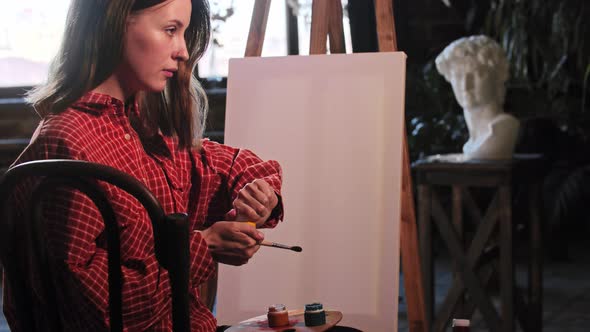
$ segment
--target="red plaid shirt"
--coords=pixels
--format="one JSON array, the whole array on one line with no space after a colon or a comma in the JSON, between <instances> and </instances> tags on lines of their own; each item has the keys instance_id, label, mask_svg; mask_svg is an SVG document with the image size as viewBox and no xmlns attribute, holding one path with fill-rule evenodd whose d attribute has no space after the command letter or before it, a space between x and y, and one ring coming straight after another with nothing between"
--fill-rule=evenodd
<instances>
[{"instance_id":1,"label":"red plaid shirt","mask_svg":"<svg viewBox=\"0 0 590 332\"><path fill-rule=\"evenodd\" d=\"M237 149L205 140L200 151L178 150L175 139L162 136L141 140L131 126L127 113L137 113L137 105L125 106L121 101L106 95L89 93L62 113L47 116L41 123L31 143L15 164L32 160L61 158L84 160L109 165L125 172L144 182L159 200L166 213L187 212L194 230L202 229L212 222L234 218L231 204L243 186L256 178L264 178L280 195L281 169L277 161L263 161L250 151ZM104 225L98 211L90 200L79 192L64 190L46 202L44 213L49 226L48 241L52 254L66 263L55 271L59 291L57 300L65 329L69 331L106 331L108 324L108 292L106 243L103 235ZM172 327L170 289L167 272L159 266L155 258L151 222L140 204L128 194L113 186L101 183L113 206L119 222L122 253L124 327L128 331L170 331ZM215 268L206 243L199 232L191 234L191 331L215 331L217 322L209 310L200 302L197 287L209 278ZM14 332L16 318L10 297L10 289L6 289L4 311ZM41 325L46 319L41 303L34 318ZM267 226L274 227L282 213L268 221ZM19 196L24 202L27 189L22 191Z\"/></svg>"}]
</instances>

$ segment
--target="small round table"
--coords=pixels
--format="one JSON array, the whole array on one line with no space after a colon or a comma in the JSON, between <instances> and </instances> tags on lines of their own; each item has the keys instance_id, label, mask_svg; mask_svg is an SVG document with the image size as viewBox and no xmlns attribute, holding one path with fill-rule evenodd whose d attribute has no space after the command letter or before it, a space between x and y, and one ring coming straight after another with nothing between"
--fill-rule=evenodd
<instances>
[{"instance_id":1,"label":"small round table","mask_svg":"<svg viewBox=\"0 0 590 332\"><path fill-rule=\"evenodd\" d=\"M226 332L256 332L261 331L292 332L310 332L337 331L341 329L335 325L342 319L342 313L338 311L326 310L326 324L311 327L309 326L305 326L304 314L304 310L289 310L289 325L280 327L269 327L268 322L267 315L262 315L243 321L238 324L233 326L226 330ZM343 327L341 327L347 329L341 331L357 331L359 330Z\"/></svg>"}]
</instances>

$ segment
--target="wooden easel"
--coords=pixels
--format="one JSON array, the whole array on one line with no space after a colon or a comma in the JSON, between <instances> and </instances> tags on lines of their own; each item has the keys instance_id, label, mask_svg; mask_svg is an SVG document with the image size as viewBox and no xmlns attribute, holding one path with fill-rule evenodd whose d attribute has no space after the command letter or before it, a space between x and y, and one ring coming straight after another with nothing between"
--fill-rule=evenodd
<instances>
[{"instance_id":1,"label":"wooden easel","mask_svg":"<svg viewBox=\"0 0 590 332\"><path fill-rule=\"evenodd\" d=\"M421 263L418 246L416 221L410 169L408 148L404 126L402 187L401 210L401 244L402 268L404 275L404 281L410 331L428 331L424 301L424 295L422 282ZM326 47L328 36L330 43L330 53L345 53L345 48L342 21L342 6L340 0L313 0L310 47L310 54L324 54L328 51ZM393 0L375 0L375 5L378 39L380 52L392 52L397 51L397 45L393 12ZM256 0L254 7L245 54L246 57L257 57L261 56L264 38L271 0Z\"/></svg>"}]
</instances>

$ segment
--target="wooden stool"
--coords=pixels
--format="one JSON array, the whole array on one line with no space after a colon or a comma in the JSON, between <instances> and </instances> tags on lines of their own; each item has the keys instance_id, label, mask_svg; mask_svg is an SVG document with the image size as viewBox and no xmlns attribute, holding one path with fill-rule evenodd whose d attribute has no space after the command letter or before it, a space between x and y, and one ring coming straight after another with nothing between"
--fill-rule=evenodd
<instances>
[{"instance_id":1,"label":"wooden stool","mask_svg":"<svg viewBox=\"0 0 590 332\"><path fill-rule=\"evenodd\" d=\"M428 320L432 327L432 331L443 331L452 318L470 318L475 309L479 309L490 331L514 331L516 317L524 331L542 331L542 277L541 224L538 211L539 197L539 183L542 179L544 162L541 155L515 155L513 160L491 161L473 161L451 162L439 157L432 157L416 162L413 166L417 176L419 241L424 273L425 302ZM528 288L526 303L523 295L515 283L513 255L513 228L511 198L512 184L525 185L528 190L529 227L530 233L529 249ZM437 315L433 316L434 291L433 286L432 231L431 219L436 225L453 261L454 276L452 285ZM485 286L495 272L491 264L481 264L491 247L499 250L500 314L494 307ZM470 193L469 187L487 187L494 191L493 197L483 215ZM465 247L463 224L463 208L478 224L469 248ZM432 186L452 187L452 206L443 206ZM497 222L499 226L499 237L497 246L488 246Z\"/></svg>"}]
</instances>

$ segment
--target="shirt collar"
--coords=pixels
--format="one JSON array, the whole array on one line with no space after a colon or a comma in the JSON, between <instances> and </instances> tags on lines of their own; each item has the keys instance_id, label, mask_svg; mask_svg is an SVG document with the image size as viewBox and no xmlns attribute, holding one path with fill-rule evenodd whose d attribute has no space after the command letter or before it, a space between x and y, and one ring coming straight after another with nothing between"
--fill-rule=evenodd
<instances>
[{"instance_id":1,"label":"shirt collar","mask_svg":"<svg viewBox=\"0 0 590 332\"><path fill-rule=\"evenodd\" d=\"M108 95L95 92L88 92L72 105L74 108L81 109L90 112L101 114L107 114L116 117L125 117L129 118L130 113L134 115L135 119L139 119L139 108L138 103L134 97L131 98L125 103L121 100ZM161 161L169 160L173 159L174 153L176 150L177 139L173 138L165 139L163 135L159 132L151 137L142 137L142 141L147 152L157 159Z\"/></svg>"},{"instance_id":2,"label":"shirt collar","mask_svg":"<svg viewBox=\"0 0 590 332\"><path fill-rule=\"evenodd\" d=\"M93 112L102 113L113 113L116 115L127 115L131 112L137 116L139 115L138 104L135 97L131 97L125 102L109 95L95 92L88 92L80 98L72 105L74 108L78 108Z\"/></svg>"}]
</instances>

